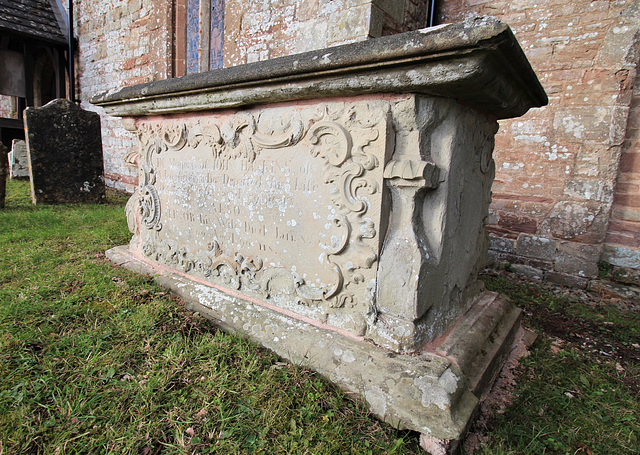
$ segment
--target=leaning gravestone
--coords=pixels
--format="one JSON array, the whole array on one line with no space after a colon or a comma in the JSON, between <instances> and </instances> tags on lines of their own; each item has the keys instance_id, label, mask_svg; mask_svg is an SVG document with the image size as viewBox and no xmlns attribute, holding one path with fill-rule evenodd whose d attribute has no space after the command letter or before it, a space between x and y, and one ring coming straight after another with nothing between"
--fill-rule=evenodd
<instances>
[{"instance_id":1,"label":"leaning gravestone","mask_svg":"<svg viewBox=\"0 0 640 455\"><path fill-rule=\"evenodd\" d=\"M22 179L29 179L28 155L25 140L15 139L12 142L12 147L9 153L9 166L10 178L11 180Z\"/></svg>"},{"instance_id":2,"label":"leaning gravestone","mask_svg":"<svg viewBox=\"0 0 640 455\"><path fill-rule=\"evenodd\" d=\"M47 203L96 203L105 201L105 194L100 119L97 113L86 111L67 99L56 99L42 107L29 107L24 111L25 134L29 160L29 168L31 180L32 200L34 204Z\"/></svg>"},{"instance_id":3,"label":"leaning gravestone","mask_svg":"<svg viewBox=\"0 0 640 455\"><path fill-rule=\"evenodd\" d=\"M498 119L522 116L529 108L547 104L546 95L509 28L491 17L469 21L123 89L93 98L111 114L123 117L125 126L138 135L138 187L125 208L132 237L130 244L107 251L108 258L131 269L150 274L185 299L189 306L228 330L240 331L282 356L315 369L341 387L362 397L377 416L397 427L415 430L442 443L460 438L515 338L521 314L504 296L485 291L477 273L484 265L487 245L485 228L495 167L492 155Z\"/></svg>"}]
</instances>

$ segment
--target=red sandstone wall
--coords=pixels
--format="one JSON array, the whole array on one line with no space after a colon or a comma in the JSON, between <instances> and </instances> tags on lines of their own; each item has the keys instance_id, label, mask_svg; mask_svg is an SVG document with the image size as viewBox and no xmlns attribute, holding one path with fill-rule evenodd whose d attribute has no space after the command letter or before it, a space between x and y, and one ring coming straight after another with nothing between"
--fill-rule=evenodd
<instances>
[{"instance_id":1,"label":"red sandstone wall","mask_svg":"<svg viewBox=\"0 0 640 455\"><path fill-rule=\"evenodd\" d=\"M137 180L137 171L125 165L123 157L137 146L134 136L123 128L119 119L105 115L103 111L87 102L91 96L97 93L122 87L171 77L171 50L172 16L171 3L149 0L133 0L87 1L75 0L74 5L75 28L79 46L77 71L79 88L77 96L81 99L83 107L101 114L106 185L122 190L133 191Z\"/></svg>"},{"instance_id":2,"label":"red sandstone wall","mask_svg":"<svg viewBox=\"0 0 640 455\"><path fill-rule=\"evenodd\" d=\"M610 221L603 258L613 264L625 267L640 268L640 255L634 254L640 247L640 72L636 77L633 95L630 105L630 112L628 120L626 137L623 144L618 177L614 198L613 210Z\"/></svg>"},{"instance_id":3,"label":"red sandstone wall","mask_svg":"<svg viewBox=\"0 0 640 455\"><path fill-rule=\"evenodd\" d=\"M585 285L587 280L574 278L597 276L597 265L607 233L632 90L638 61L637 38L639 12L633 1L526 1L450 0L442 3L441 20L449 22L477 15L494 15L510 25L549 95L549 106L531 111L521 118L502 122L496 141L495 157L497 165L489 230L495 235L492 244L496 258L514 263L524 272L562 283ZM637 142L624 155L636 157ZM637 238L627 245L638 249ZM632 159L625 158L622 165L628 167Z\"/></svg>"},{"instance_id":4,"label":"red sandstone wall","mask_svg":"<svg viewBox=\"0 0 640 455\"><path fill-rule=\"evenodd\" d=\"M277 2L249 2L242 0L225 0L225 27L224 66L234 66L362 40L373 37L423 28L426 24L426 2L422 0L284 0Z\"/></svg>"}]
</instances>

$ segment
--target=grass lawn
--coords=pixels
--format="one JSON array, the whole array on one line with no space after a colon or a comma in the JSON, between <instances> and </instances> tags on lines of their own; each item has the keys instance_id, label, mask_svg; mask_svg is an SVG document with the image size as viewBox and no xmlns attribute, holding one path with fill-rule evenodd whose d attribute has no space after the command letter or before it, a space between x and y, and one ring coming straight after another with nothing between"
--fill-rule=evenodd
<instances>
[{"instance_id":1,"label":"grass lawn","mask_svg":"<svg viewBox=\"0 0 640 455\"><path fill-rule=\"evenodd\" d=\"M419 454L418 434L394 430L367 414L365 404L352 400L313 372L284 363L271 353L237 336L226 334L185 310L179 301L147 279L111 265L102 254L106 249L129 241L123 209L127 198L111 194L106 205L31 206L27 182L8 182L6 209L0 211L0 455L29 453L52 454L99 453L128 454L244 453L331 454ZM525 324L541 333L529 356L522 362L511 405L472 430L484 441L475 453L496 454L640 454L640 345L640 314L615 310L593 302L576 302L499 274L486 276L487 286L505 293L526 311Z\"/></svg>"}]
</instances>

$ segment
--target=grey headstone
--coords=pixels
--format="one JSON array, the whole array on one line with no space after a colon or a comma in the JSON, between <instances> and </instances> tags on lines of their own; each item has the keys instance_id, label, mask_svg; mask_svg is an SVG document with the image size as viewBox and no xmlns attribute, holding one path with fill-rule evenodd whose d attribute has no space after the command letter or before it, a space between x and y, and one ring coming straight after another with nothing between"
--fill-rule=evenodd
<instances>
[{"instance_id":1,"label":"grey headstone","mask_svg":"<svg viewBox=\"0 0 640 455\"><path fill-rule=\"evenodd\" d=\"M76 202L95 203L104 201L105 193L100 122L98 113L87 111L66 99L57 99L42 107L26 109L24 113L26 140L30 166L32 198L34 204L43 203L71 203Z\"/></svg>"},{"instance_id":2,"label":"grey headstone","mask_svg":"<svg viewBox=\"0 0 640 455\"><path fill-rule=\"evenodd\" d=\"M28 155L25 140L14 139L12 143L12 147L9 153L9 171L11 180L18 179L29 179L28 159Z\"/></svg>"}]
</instances>

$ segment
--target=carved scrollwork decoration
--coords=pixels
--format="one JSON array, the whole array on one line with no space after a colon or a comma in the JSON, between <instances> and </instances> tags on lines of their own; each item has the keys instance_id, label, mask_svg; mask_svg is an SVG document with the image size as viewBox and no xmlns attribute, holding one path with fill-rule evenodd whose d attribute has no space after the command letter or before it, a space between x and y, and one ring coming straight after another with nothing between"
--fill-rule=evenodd
<instances>
[{"instance_id":1,"label":"carved scrollwork decoration","mask_svg":"<svg viewBox=\"0 0 640 455\"><path fill-rule=\"evenodd\" d=\"M216 125L209 125L206 130L198 122L190 128L187 129L187 143L191 149L195 149L202 143L210 149L214 158L219 158L223 152L224 146L224 142L219 129Z\"/></svg>"},{"instance_id":2,"label":"carved scrollwork decoration","mask_svg":"<svg viewBox=\"0 0 640 455\"><path fill-rule=\"evenodd\" d=\"M206 278L216 278L221 281L224 285L235 289L239 289L243 286L247 287L252 290L257 291L260 287L256 283L256 278L257 274L263 267L263 260L259 257L244 257L238 252L232 257L224 255L217 240L209 242L207 250L198 252L193 255L192 261L194 271L202 275Z\"/></svg>"},{"instance_id":3,"label":"carved scrollwork decoration","mask_svg":"<svg viewBox=\"0 0 640 455\"><path fill-rule=\"evenodd\" d=\"M162 138L165 143L167 147L176 150L181 150L187 143L187 128L185 124L171 127L165 127L163 130Z\"/></svg>"},{"instance_id":4,"label":"carved scrollwork decoration","mask_svg":"<svg viewBox=\"0 0 640 455\"><path fill-rule=\"evenodd\" d=\"M337 216L333 218L332 223L336 228L344 230L341 237L334 235L331 238L331 245L325 246L323 247L328 250L328 254L337 255L341 254L347 246L351 236L351 224L346 216Z\"/></svg>"},{"instance_id":5,"label":"carved scrollwork decoration","mask_svg":"<svg viewBox=\"0 0 640 455\"><path fill-rule=\"evenodd\" d=\"M305 128L301 118L290 119L283 133L265 132L258 131L257 123L253 115L246 113L234 117L219 127L213 123L204 128L198 121L192 125L181 124L176 126L155 126L143 125L139 133L140 141L146 149L148 157L168 149L178 151L185 147L196 148L202 144L206 145L212 152L214 158L236 159L241 158L251 162L255 160L260 149L273 149L291 146L299 142L305 136Z\"/></svg>"},{"instance_id":6,"label":"carved scrollwork decoration","mask_svg":"<svg viewBox=\"0 0 640 455\"><path fill-rule=\"evenodd\" d=\"M297 118L289 119L288 123L285 127L284 133L278 134L267 134L257 131L257 129L250 139L261 148L268 149L276 149L291 146L296 144L301 140L304 135L305 131L304 125L301 119Z\"/></svg>"},{"instance_id":7,"label":"carved scrollwork decoration","mask_svg":"<svg viewBox=\"0 0 640 455\"><path fill-rule=\"evenodd\" d=\"M137 221L137 215L139 208L139 192L137 187L133 194L129 199L126 204L125 209L125 213L127 221L127 225L130 232L135 235L139 235L139 231Z\"/></svg>"},{"instance_id":8,"label":"carved scrollwork decoration","mask_svg":"<svg viewBox=\"0 0 640 455\"><path fill-rule=\"evenodd\" d=\"M157 261L203 277L231 289L246 290L268 299L277 294L295 297L299 303L335 309L363 304L363 309L372 303L359 301L371 285L372 273L362 271L372 268L377 260L375 223L366 216L370 206L369 196L381 191L374 177L380 165L378 158L367 150L380 139L381 131L378 125L388 120L382 111L361 109L347 109L343 103L334 103L323 110L309 109L302 114L296 111L282 119L272 114L266 118L248 113L236 115L226 122L215 124L199 120L175 125L144 123L139 126L138 134L140 146L139 162L140 182L136 195L140 224L153 239L143 242L143 254ZM330 186L331 203L335 209L324 251L324 284L309 283L300 274L282 267L266 267L259 256L249 257L237 252L224 251L217 239L211 240L206 248L191 252L172 241L160 238L162 208L156 188L156 156L168 150L179 151L205 147L216 158L228 160L242 159L252 163L262 149L276 149L294 146L303 141L308 141L311 155L322 160L324 179Z\"/></svg>"},{"instance_id":9,"label":"carved scrollwork decoration","mask_svg":"<svg viewBox=\"0 0 640 455\"><path fill-rule=\"evenodd\" d=\"M225 156L234 159L239 158L243 158L252 163L256 157L256 152L253 144L250 138L256 132L256 125L255 118L249 113L237 115L223 125L221 129L221 133L225 146Z\"/></svg>"},{"instance_id":10,"label":"carved scrollwork decoration","mask_svg":"<svg viewBox=\"0 0 640 455\"><path fill-rule=\"evenodd\" d=\"M331 120L320 121L309 128L308 140L313 145L311 154L325 160L325 181L334 187L332 202L343 216L334 218L333 224L336 228L345 227L347 233L341 236L332 236L331 247L325 247L328 251L327 258L328 264L339 272L339 279L332 290L324 295L324 299L330 307L335 308L359 304L355 297L356 288L366 286L364 276L359 270L371 268L378 258L377 253L367 241L377 236L374 223L365 217L370 205L366 195L373 195L379 191L379 185L368 173L379 166L378 158L367 151L368 147L379 138L380 132L376 126L380 121L380 115L375 121L372 113L369 118L361 120L358 114L364 114L359 110L342 110L338 109ZM356 145L349 130L342 125L351 123L353 127L360 128Z\"/></svg>"},{"instance_id":11,"label":"carved scrollwork decoration","mask_svg":"<svg viewBox=\"0 0 640 455\"><path fill-rule=\"evenodd\" d=\"M308 134L311 144L316 145L320 144L322 138L324 140L323 147L317 147L312 150L313 157L319 155L327 161L331 166L338 167L350 157L352 144L351 136L346 129L337 123L324 121L314 124L310 129Z\"/></svg>"},{"instance_id":12,"label":"carved scrollwork decoration","mask_svg":"<svg viewBox=\"0 0 640 455\"><path fill-rule=\"evenodd\" d=\"M163 225L160 223L161 213L160 200L157 191L153 185L144 185L139 190L139 209L141 217L141 222L148 228L160 231Z\"/></svg>"},{"instance_id":13,"label":"carved scrollwork decoration","mask_svg":"<svg viewBox=\"0 0 640 455\"><path fill-rule=\"evenodd\" d=\"M142 124L138 132L139 143L141 150L137 157L139 169L139 183L138 188L134 194L137 202L137 212L139 213L141 222L146 228L158 231L163 227L160 222L161 216L161 206L160 199L154 185L156 181L156 174L152 158L154 154L162 153L166 148L158 134L158 126ZM133 212L133 206L136 205L132 198L131 204L128 203L126 208L128 220L131 216L130 213Z\"/></svg>"},{"instance_id":14,"label":"carved scrollwork decoration","mask_svg":"<svg viewBox=\"0 0 640 455\"><path fill-rule=\"evenodd\" d=\"M129 165L127 166L137 167L139 163L139 159L140 155L138 150L132 150L125 155L124 160L125 164Z\"/></svg>"},{"instance_id":15,"label":"carved scrollwork decoration","mask_svg":"<svg viewBox=\"0 0 640 455\"><path fill-rule=\"evenodd\" d=\"M193 267L193 263L189 256L189 252L186 248L181 246L175 240L164 240L163 242L150 245L150 242L145 242L143 245L143 253L147 256L158 262L180 269L185 272L190 271ZM144 247L149 244L147 248Z\"/></svg>"}]
</instances>

